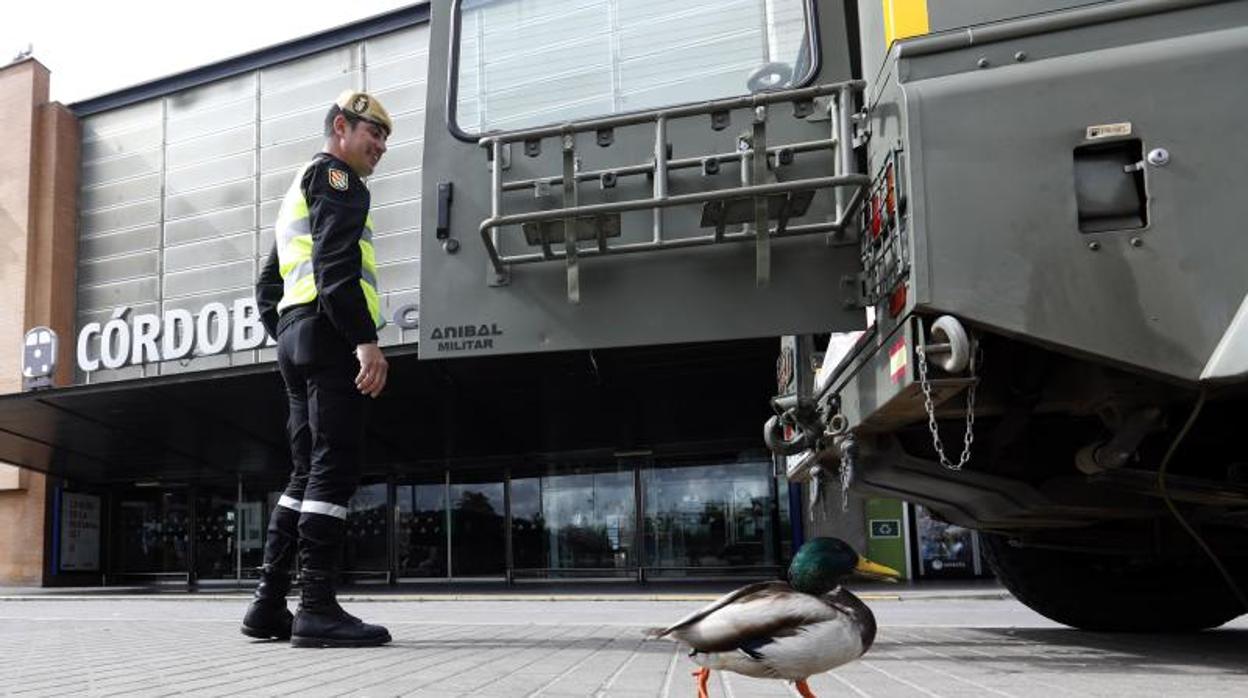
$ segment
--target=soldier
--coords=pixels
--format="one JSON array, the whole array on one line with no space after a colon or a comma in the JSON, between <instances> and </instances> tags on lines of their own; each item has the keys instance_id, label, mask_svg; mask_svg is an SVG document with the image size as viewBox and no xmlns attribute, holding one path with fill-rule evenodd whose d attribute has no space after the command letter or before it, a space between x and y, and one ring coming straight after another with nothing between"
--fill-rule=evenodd
<instances>
[{"instance_id":1,"label":"soldier","mask_svg":"<svg viewBox=\"0 0 1248 698\"><path fill-rule=\"evenodd\" d=\"M258 587L243 621L242 632L249 637L287 639L296 647L382 645L392 638L384 627L367 624L345 612L337 603L334 589L344 536L347 505L360 479L366 397L376 398L386 385L388 364L378 347L377 330L382 327L370 214L370 194L361 178L370 175L385 152L393 122L382 105L369 94L347 89L330 108L324 120L325 148L299 171L286 194L277 217L274 246L256 284L257 305L267 333L277 339L277 358L289 401L288 431L293 467L288 485L271 515ZM296 556L300 568L301 600L294 618L285 606Z\"/></svg>"}]
</instances>

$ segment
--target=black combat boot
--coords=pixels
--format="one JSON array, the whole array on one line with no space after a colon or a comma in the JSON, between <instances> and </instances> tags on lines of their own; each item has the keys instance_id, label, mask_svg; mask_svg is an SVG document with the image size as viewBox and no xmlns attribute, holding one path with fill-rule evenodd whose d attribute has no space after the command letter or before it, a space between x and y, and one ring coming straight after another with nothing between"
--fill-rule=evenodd
<instances>
[{"instance_id":1,"label":"black combat boot","mask_svg":"<svg viewBox=\"0 0 1248 698\"><path fill-rule=\"evenodd\" d=\"M287 606L286 597L291 588L291 577L289 572L276 570L270 564L260 568L260 580L256 588L253 600L246 612L241 628L243 634L253 638L285 640L290 638L293 617Z\"/></svg>"},{"instance_id":2,"label":"black combat boot","mask_svg":"<svg viewBox=\"0 0 1248 698\"><path fill-rule=\"evenodd\" d=\"M286 597L291 588L291 572L297 552L299 511L279 504L271 514L268 527L264 552L264 564L259 568L260 578L253 600L246 611L241 630L244 635L255 638L285 640L289 639L293 617L286 605Z\"/></svg>"},{"instance_id":3,"label":"black combat boot","mask_svg":"<svg viewBox=\"0 0 1248 698\"><path fill-rule=\"evenodd\" d=\"M291 645L297 647L367 647L383 645L391 641L391 637L387 629L381 626L368 624L345 612L337 603L331 573L304 569L301 574L301 600L293 621L291 636Z\"/></svg>"}]
</instances>

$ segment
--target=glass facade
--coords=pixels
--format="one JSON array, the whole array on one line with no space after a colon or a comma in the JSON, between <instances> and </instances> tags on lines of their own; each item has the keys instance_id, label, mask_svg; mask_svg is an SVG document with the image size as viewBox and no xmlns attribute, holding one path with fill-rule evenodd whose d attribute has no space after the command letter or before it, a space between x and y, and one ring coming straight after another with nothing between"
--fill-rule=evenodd
<instances>
[{"instance_id":1,"label":"glass facade","mask_svg":"<svg viewBox=\"0 0 1248 698\"><path fill-rule=\"evenodd\" d=\"M211 304L252 298L252 285L272 245L280 202L299 168L322 147L326 102L345 88L366 89L386 106L396 125L385 158L369 181L383 315L390 319L396 309L418 302L422 162L429 27L420 24L83 118L77 238L77 332L93 322L106 322L116 308L129 307L132 316L186 311L198 316ZM130 354L118 364L78 368L75 383L96 383L273 361L273 349L251 345L216 348L198 340L190 353L159 361ZM391 322L379 333L382 346L414 341L415 334ZM98 359L102 348L93 341L83 350Z\"/></svg>"},{"instance_id":2,"label":"glass facade","mask_svg":"<svg viewBox=\"0 0 1248 698\"><path fill-rule=\"evenodd\" d=\"M739 571L764 573L784 564L785 509L770 460L765 457L662 461L651 457L435 471L364 482L349 503L342 569L352 576L394 580L618 577L719 575ZM262 562L266 523L281 493L277 488L245 484L241 487L196 487L169 491L130 489L114 496L115 551L108 567L113 575L182 574L201 580L248 579Z\"/></svg>"}]
</instances>

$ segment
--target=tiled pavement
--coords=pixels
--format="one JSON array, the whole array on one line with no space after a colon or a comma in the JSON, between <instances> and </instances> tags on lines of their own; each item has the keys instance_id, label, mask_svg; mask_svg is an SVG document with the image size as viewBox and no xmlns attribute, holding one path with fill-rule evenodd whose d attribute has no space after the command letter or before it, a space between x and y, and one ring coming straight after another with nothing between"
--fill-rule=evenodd
<instances>
[{"instance_id":1,"label":"tiled pavement","mask_svg":"<svg viewBox=\"0 0 1248 698\"><path fill-rule=\"evenodd\" d=\"M395 639L391 646L369 649L294 649L283 643L252 642L236 631L245 598L169 597L0 601L0 689L7 695L375 695L519 697L524 696L694 696L691 662L671 642L644 640L641 629L675 620L702 601L608 600L513 600L356 602L348 607L368 620L388 624ZM818 696L1213 696L1248 695L1248 616L1212 633L1175 637L1107 635L1075 632L1050 623L1010 600L997 598L870 600L881 626L876 645L865 659L810 681ZM798 695L787 684L715 673L711 683L711 695L743 698Z\"/></svg>"}]
</instances>

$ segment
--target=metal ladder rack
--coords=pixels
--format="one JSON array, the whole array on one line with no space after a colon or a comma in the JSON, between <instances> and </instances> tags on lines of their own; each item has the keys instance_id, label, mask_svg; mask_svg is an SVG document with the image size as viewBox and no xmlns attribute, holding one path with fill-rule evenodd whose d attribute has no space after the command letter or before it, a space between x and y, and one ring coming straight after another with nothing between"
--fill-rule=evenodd
<instances>
[{"instance_id":1,"label":"metal ladder rack","mask_svg":"<svg viewBox=\"0 0 1248 698\"><path fill-rule=\"evenodd\" d=\"M844 232L871 178L857 172L853 141L853 96L865 88L865 82L856 80L575 122L553 126L488 135L478 140L491 162L491 216L480 223L479 231L493 268L492 286L508 284L511 266L565 260L569 303L580 303L578 258L750 241L755 241L756 281L760 287L769 284L771 238ZM713 130L724 130L734 109L752 109L751 130L738 141L738 151L671 160L666 134L671 120L710 115ZM654 159L648 163L594 171L577 171L577 136L591 132L599 146L611 145L616 127L654 123ZM815 98L831 97L831 131L827 139L769 146L767 140L768 106L785 102L793 103L795 117L803 118L813 113ZM540 155L542 140L557 137L562 155L562 173L557 177L504 181L505 148L523 142L526 156ZM741 186L680 195L668 194L668 176L672 170L715 167L726 160L740 162ZM579 183L596 180L609 188L621 177L652 176L652 198L580 205ZM834 150L832 175L765 184L771 158L778 165L802 152ZM702 226L715 228L713 234L665 239L662 209L702 203ZM505 214L504 193L557 187L562 187L562 207L533 212ZM653 210L653 237L649 241L612 245L608 239L620 236L620 213ZM803 215L816 190L836 190L836 220L790 226L789 219ZM542 247L540 252L508 255L499 254L499 237L502 227L520 225L529 244ZM728 233L726 225L746 223L744 231ZM597 243L582 249L581 241Z\"/></svg>"}]
</instances>

